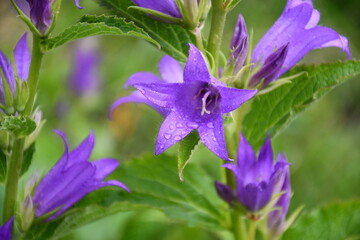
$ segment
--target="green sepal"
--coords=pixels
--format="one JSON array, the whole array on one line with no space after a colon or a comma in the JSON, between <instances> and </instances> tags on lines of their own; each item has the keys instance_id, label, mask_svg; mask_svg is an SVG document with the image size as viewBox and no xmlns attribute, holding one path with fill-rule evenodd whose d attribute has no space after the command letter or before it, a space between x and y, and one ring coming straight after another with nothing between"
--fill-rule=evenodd
<instances>
[{"instance_id":1,"label":"green sepal","mask_svg":"<svg viewBox=\"0 0 360 240\"><path fill-rule=\"evenodd\" d=\"M0 123L0 130L4 130L16 136L17 137L24 137L29 135L30 134L34 131L36 127L36 123L30 118L26 116L4 116Z\"/></svg>"}]
</instances>

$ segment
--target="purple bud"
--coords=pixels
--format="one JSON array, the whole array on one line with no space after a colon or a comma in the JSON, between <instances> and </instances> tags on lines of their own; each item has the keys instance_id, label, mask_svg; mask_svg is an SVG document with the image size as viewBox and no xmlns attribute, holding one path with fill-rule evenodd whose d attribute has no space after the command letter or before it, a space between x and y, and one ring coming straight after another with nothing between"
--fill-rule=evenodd
<instances>
[{"instance_id":1,"label":"purple bud","mask_svg":"<svg viewBox=\"0 0 360 240\"><path fill-rule=\"evenodd\" d=\"M30 7L30 18L32 22L42 34L45 34L52 22L51 0L25 0L29 3Z\"/></svg>"},{"instance_id":2,"label":"purple bud","mask_svg":"<svg viewBox=\"0 0 360 240\"><path fill-rule=\"evenodd\" d=\"M143 8L146 8L154 10L168 15L177 18L182 18L181 14L174 0L160 0L162 1L156 0L132 0L134 3Z\"/></svg>"},{"instance_id":3,"label":"purple bud","mask_svg":"<svg viewBox=\"0 0 360 240\"><path fill-rule=\"evenodd\" d=\"M232 206L232 202L235 201L236 201L237 198L235 193L234 192L229 186L224 184L217 181L215 181L215 187L218 195L225 201L230 205Z\"/></svg>"},{"instance_id":4,"label":"purple bud","mask_svg":"<svg viewBox=\"0 0 360 240\"><path fill-rule=\"evenodd\" d=\"M289 44L285 44L267 57L261 69L255 74L251 78L249 86L252 87L256 87L264 78L264 82L262 86L263 88L265 87L271 82L275 80L279 77L279 73L283 65L288 52L289 46Z\"/></svg>"},{"instance_id":5,"label":"purple bud","mask_svg":"<svg viewBox=\"0 0 360 240\"><path fill-rule=\"evenodd\" d=\"M235 69L235 74L242 68L246 59L248 52L248 35L245 21L242 15L240 14L237 21L234 31L230 47L232 52L228 63L229 64L234 61Z\"/></svg>"},{"instance_id":6,"label":"purple bud","mask_svg":"<svg viewBox=\"0 0 360 240\"><path fill-rule=\"evenodd\" d=\"M270 232L272 236L277 236L281 235L284 230L285 220L289 206L290 202L291 194L291 189L290 176L289 169L290 168L286 167L284 169L284 173L285 177L282 183L282 185L278 192L274 192L274 194L282 192L284 192L284 193L279 199L275 205L275 207L281 209L272 211L269 215L268 222L268 227ZM287 162L286 158L284 154L280 154L279 156L278 154L278 162Z\"/></svg>"},{"instance_id":7,"label":"purple bud","mask_svg":"<svg viewBox=\"0 0 360 240\"><path fill-rule=\"evenodd\" d=\"M0 228L0 239L3 240L11 240L12 238L12 226L14 219L14 217L11 218L11 219L2 226Z\"/></svg>"},{"instance_id":8,"label":"purple bud","mask_svg":"<svg viewBox=\"0 0 360 240\"><path fill-rule=\"evenodd\" d=\"M257 158L252 148L243 135L241 135L241 138L238 151L237 164L225 164L225 166L235 173L236 181L237 201L251 212L255 212L260 210L266 206L270 201L277 183L280 179L284 178L280 176L285 173L284 169L288 164L287 162L279 161L273 166L273 153L271 145L270 137L268 137L260 151L259 155Z\"/></svg>"}]
</instances>

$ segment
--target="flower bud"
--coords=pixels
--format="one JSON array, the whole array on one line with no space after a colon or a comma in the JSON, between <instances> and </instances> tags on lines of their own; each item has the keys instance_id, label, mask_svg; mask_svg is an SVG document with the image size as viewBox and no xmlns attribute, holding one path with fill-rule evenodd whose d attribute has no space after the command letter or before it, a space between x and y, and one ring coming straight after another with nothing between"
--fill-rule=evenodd
<instances>
[{"instance_id":1,"label":"flower bud","mask_svg":"<svg viewBox=\"0 0 360 240\"><path fill-rule=\"evenodd\" d=\"M30 227L34 219L35 213L34 207L32 199L30 195L27 195L20 208L20 210L21 222L20 227L23 232L27 231Z\"/></svg>"}]
</instances>

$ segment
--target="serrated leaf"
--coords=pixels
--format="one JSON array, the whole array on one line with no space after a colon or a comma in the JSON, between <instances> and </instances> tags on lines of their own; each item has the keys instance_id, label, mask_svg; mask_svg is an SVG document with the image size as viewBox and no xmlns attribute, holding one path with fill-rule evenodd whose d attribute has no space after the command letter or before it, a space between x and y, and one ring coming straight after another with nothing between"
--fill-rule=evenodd
<instances>
[{"instance_id":1,"label":"serrated leaf","mask_svg":"<svg viewBox=\"0 0 360 240\"><path fill-rule=\"evenodd\" d=\"M0 182L4 182L6 178L7 168L7 158L3 151L0 148Z\"/></svg>"},{"instance_id":2,"label":"serrated leaf","mask_svg":"<svg viewBox=\"0 0 360 240\"><path fill-rule=\"evenodd\" d=\"M214 186L214 181L209 177L205 171L194 165L189 165L185 174L185 181L180 183L176 169L177 158L164 155L156 157L150 155L140 159L134 159L123 164L108 178L120 180L130 188L131 194L115 188L108 188L99 190L92 193L83 199L62 217L52 222L46 223L37 223L33 225L29 232L28 231L24 239L55 239L65 235L79 227L103 217L122 211L145 209L157 209L162 211L171 219L187 223L190 226L194 226L206 228L214 231L227 229L226 212L222 210L224 207L224 203L216 194Z\"/></svg>"},{"instance_id":3,"label":"serrated leaf","mask_svg":"<svg viewBox=\"0 0 360 240\"><path fill-rule=\"evenodd\" d=\"M24 173L26 173L30 166L32 161L33 155L35 151L35 143L33 143L24 151L23 158L23 162L20 174L21 177Z\"/></svg>"},{"instance_id":4,"label":"serrated leaf","mask_svg":"<svg viewBox=\"0 0 360 240\"><path fill-rule=\"evenodd\" d=\"M360 235L360 201L351 201L353 202L339 203L335 203L319 209L307 214L303 214L289 230L285 232L283 239L290 240L317 239L335 240L344 239L359 239Z\"/></svg>"},{"instance_id":5,"label":"serrated leaf","mask_svg":"<svg viewBox=\"0 0 360 240\"><path fill-rule=\"evenodd\" d=\"M35 130L36 126L36 124L31 118L23 116L5 116L1 122L0 125L0 130L4 130L13 134L18 137L24 137L29 135Z\"/></svg>"},{"instance_id":6,"label":"serrated leaf","mask_svg":"<svg viewBox=\"0 0 360 240\"><path fill-rule=\"evenodd\" d=\"M193 131L185 138L179 143L178 156L178 163L177 165L179 178L182 183L184 180L183 172L186 166L191 158L193 153L198 145L199 145L200 139L198 134L197 131Z\"/></svg>"},{"instance_id":7,"label":"serrated leaf","mask_svg":"<svg viewBox=\"0 0 360 240\"><path fill-rule=\"evenodd\" d=\"M328 64L321 64L317 66L300 66L296 67L286 75L290 76L303 71L307 73L291 81L293 82L282 86L265 95L255 97L253 101L251 111L245 117L243 124L243 133L254 148L259 149L268 133L274 136L289 123L300 113L306 109L320 97L345 81L359 74L360 74L360 61L354 60Z\"/></svg>"},{"instance_id":8,"label":"serrated leaf","mask_svg":"<svg viewBox=\"0 0 360 240\"><path fill-rule=\"evenodd\" d=\"M112 16L103 16L86 15L81 18L79 22L71 26L57 36L49 39L43 43L44 50L50 50L54 48L58 47L70 41L82 38L99 35L111 35L132 36L141 38L148 41L153 44L159 47L159 44L153 39L143 30L135 25L134 23L127 21L123 18L120 18Z\"/></svg>"},{"instance_id":9,"label":"serrated leaf","mask_svg":"<svg viewBox=\"0 0 360 240\"><path fill-rule=\"evenodd\" d=\"M112 13L116 14L121 17L124 17L134 22L136 26L140 27L145 31L155 40L161 45L161 49L169 55L178 60L182 62L186 62L188 51L187 43L195 43L195 38L192 33L188 30L179 25L167 23L144 14L134 9L127 9L131 6L135 6L134 3L129 0L96 0L102 5L109 9Z\"/></svg>"}]
</instances>

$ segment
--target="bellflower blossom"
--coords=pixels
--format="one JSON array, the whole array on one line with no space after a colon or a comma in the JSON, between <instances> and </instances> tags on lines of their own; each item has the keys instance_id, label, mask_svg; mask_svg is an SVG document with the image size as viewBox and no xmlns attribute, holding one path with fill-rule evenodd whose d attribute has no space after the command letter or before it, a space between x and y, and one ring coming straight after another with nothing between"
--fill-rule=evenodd
<instances>
[{"instance_id":1,"label":"bellflower blossom","mask_svg":"<svg viewBox=\"0 0 360 240\"><path fill-rule=\"evenodd\" d=\"M16 70L17 75L21 81L26 81L28 77L30 64L30 53L27 44L27 33L25 33L20 39L17 44L14 50L14 58L17 72ZM10 61L6 57L2 51L0 51L0 67L13 96L14 98L16 95L16 87L15 74L13 70L13 67ZM1 79L1 73L0 75L0 102L3 103L5 102L5 91L3 83Z\"/></svg>"},{"instance_id":2,"label":"bellflower blossom","mask_svg":"<svg viewBox=\"0 0 360 240\"><path fill-rule=\"evenodd\" d=\"M169 83L156 81L150 78L134 78L130 84L136 88L151 102L158 107L167 109L168 113L162 125L158 134L155 153L158 155L185 137L192 131L197 129L201 140L207 148L219 157L225 160L229 160L225 143L223 120L222 115L233 111L256 94L256 90L246 90L226 87L224 83L219 81L210 75L205 61L200 51L193 45L189 43L190 47L188 60L184 69L183 78L183 82L173 82Z\"/></svg>"},{"instance_id":3,"label":"bellflower blossom","mask_svg":"<svg viewBox=\"0 0 360 240\"><path fill-rule=\"evenodd\" d=\"M183 71L181 66L179 62L178 62L170 56L166 55L159 61L158 67L160 72L161 78L152 73L148 72L141 72L134 74L130 77L125 85L125 89L126 88L133 83L139 81L143 81L146 79L147 83L160 83L164 82L169 83L179 83L183 82ZM115 101L112 105L110 109L110 118L115 109L119 106L125 103L132 102L139 103L143 103L149 105L160 113L165 117L171 112L169 109L154 104L145 97L139 90L133 92L130 96L122 97Z\"/></svg>"},{"instance_id":4,"label":"bellflower blossom","mask_svg":"<svg viewBox=\"0 0 360 240\"><path fill-rule=\"evenodd\" d=\"M97 51L93 47L93 43L91 39L85 39L80 41L80 44L76 45L74 52L73 58L72 71L69 80L70 87L76 95L81 96L94 93L98 89L99 85L99 77L98 68L100 57Z\"/></svg>"},{"instance_id":5,"label":"bellflower blossom","mask_svg":"<svg viewBox=\"0 0 360 240\"><path fill-rule=\"evenodd\" d=\"M62 138L64 142L65 148L64 154L51 170L48 172L40 182L35 190L33 201L35 208L35 216L40 217L55 210L57 211L46 220L52 220L58 217L87 194L100 188L108 186L116 186L124 189L129 192L129 190L123 183L113 180L103 182L102 180L117 168L119 164L117 160L105 158L90 163L88 160L93 150L95 138L93 132L76 148L70 152L65 134L59 131L56 131Z\"/></svg>"},{"instance_id":6,"label":"bellflower blossom","mask_svg":"<svg viewBox=\"0 0 360 240\"><path fill-rule=\"evenodd\" d=\"M176 18L182 18L182 16L174 0L160 0L162 1L156 0L131 0L140 7L145 8L151 9L170 16Z\"/></svg>"},{"instance_id":7,"label":"bellflower blossom","mask_svg":"<svg viewBox=\"0 0 360 240\"><path fill-rule=\"evenodd\" d=\"M11 219L2 226L0 228L0 239L3 240L11 240L12 238L12 226L14 219L14 217L11 218Z\"/></svg>"},{"instance_id":8,"label":"bellflower blossom","mask_svg":"<svg viewBox=\"0 0 360 240\"><path fill-rule=\"evenodd\" d=\"M340 48L347 53L350 59L351 56L346 37L340 35L332 29L318 25L320 18L320 13L314 8L311 0L288 0L285 8L280 17L261 39L254 49L250 60L255 64L259 64L261 67L259 71L253 75L249 83L250 87L255 87L264 79L263 86L265 88L268 84L277 79L291 68L309 52L314 49L329 47L336 47ZM233 39L245 39L247 35L244 18L240 14L234 33ZM243 56L247 54L247 46L237 43L241 47L237 47L239 53L235 52L239 63L243 62Z\"/></svg>"},{"instance_id":9,"label":"bellflower blossom","mask_svg":"<svg viewBox=\"0 0 360 240\"><path fill-rule=\"evenodd\" d=\"M277 208L280 210L275 210L270 213L269 215L268 222L267 224L271 235L275 236L279 236L287 229L283 229L285 228L285 219L289 208L291 195L291 187L290 178L289 167L285 168L285 178L283 183L281 187L278 191L283 193L275 205L275 208ZM287 162L285 155L279 155L280 160L279 161L283 162Z\"/></svg>"},{"instance_id":10,"label":"bellflower blossom","mask_svg":"<svg viewBox=\"0 0 360 240\"><path fill-rule=\"evenodd\" d=\"M236 192L234 191L228 186L219 182L215 182L215 184L218 194L227 202L232 206L234 202L238 202L251 212L257 212L266 206L270 201L274 193L278 193L277 187L282 185L285 177L285 170L288 164L285 158L281 155L278 156L278 160L274 166L273 161L273 153L270 138L268 137L261 149L257 159L254 151L243 135L242 134L238 150L237 159L237 164L226 164L223 166L229 169L235 174L236 180Z\"/></svg>"}]
</instances>

